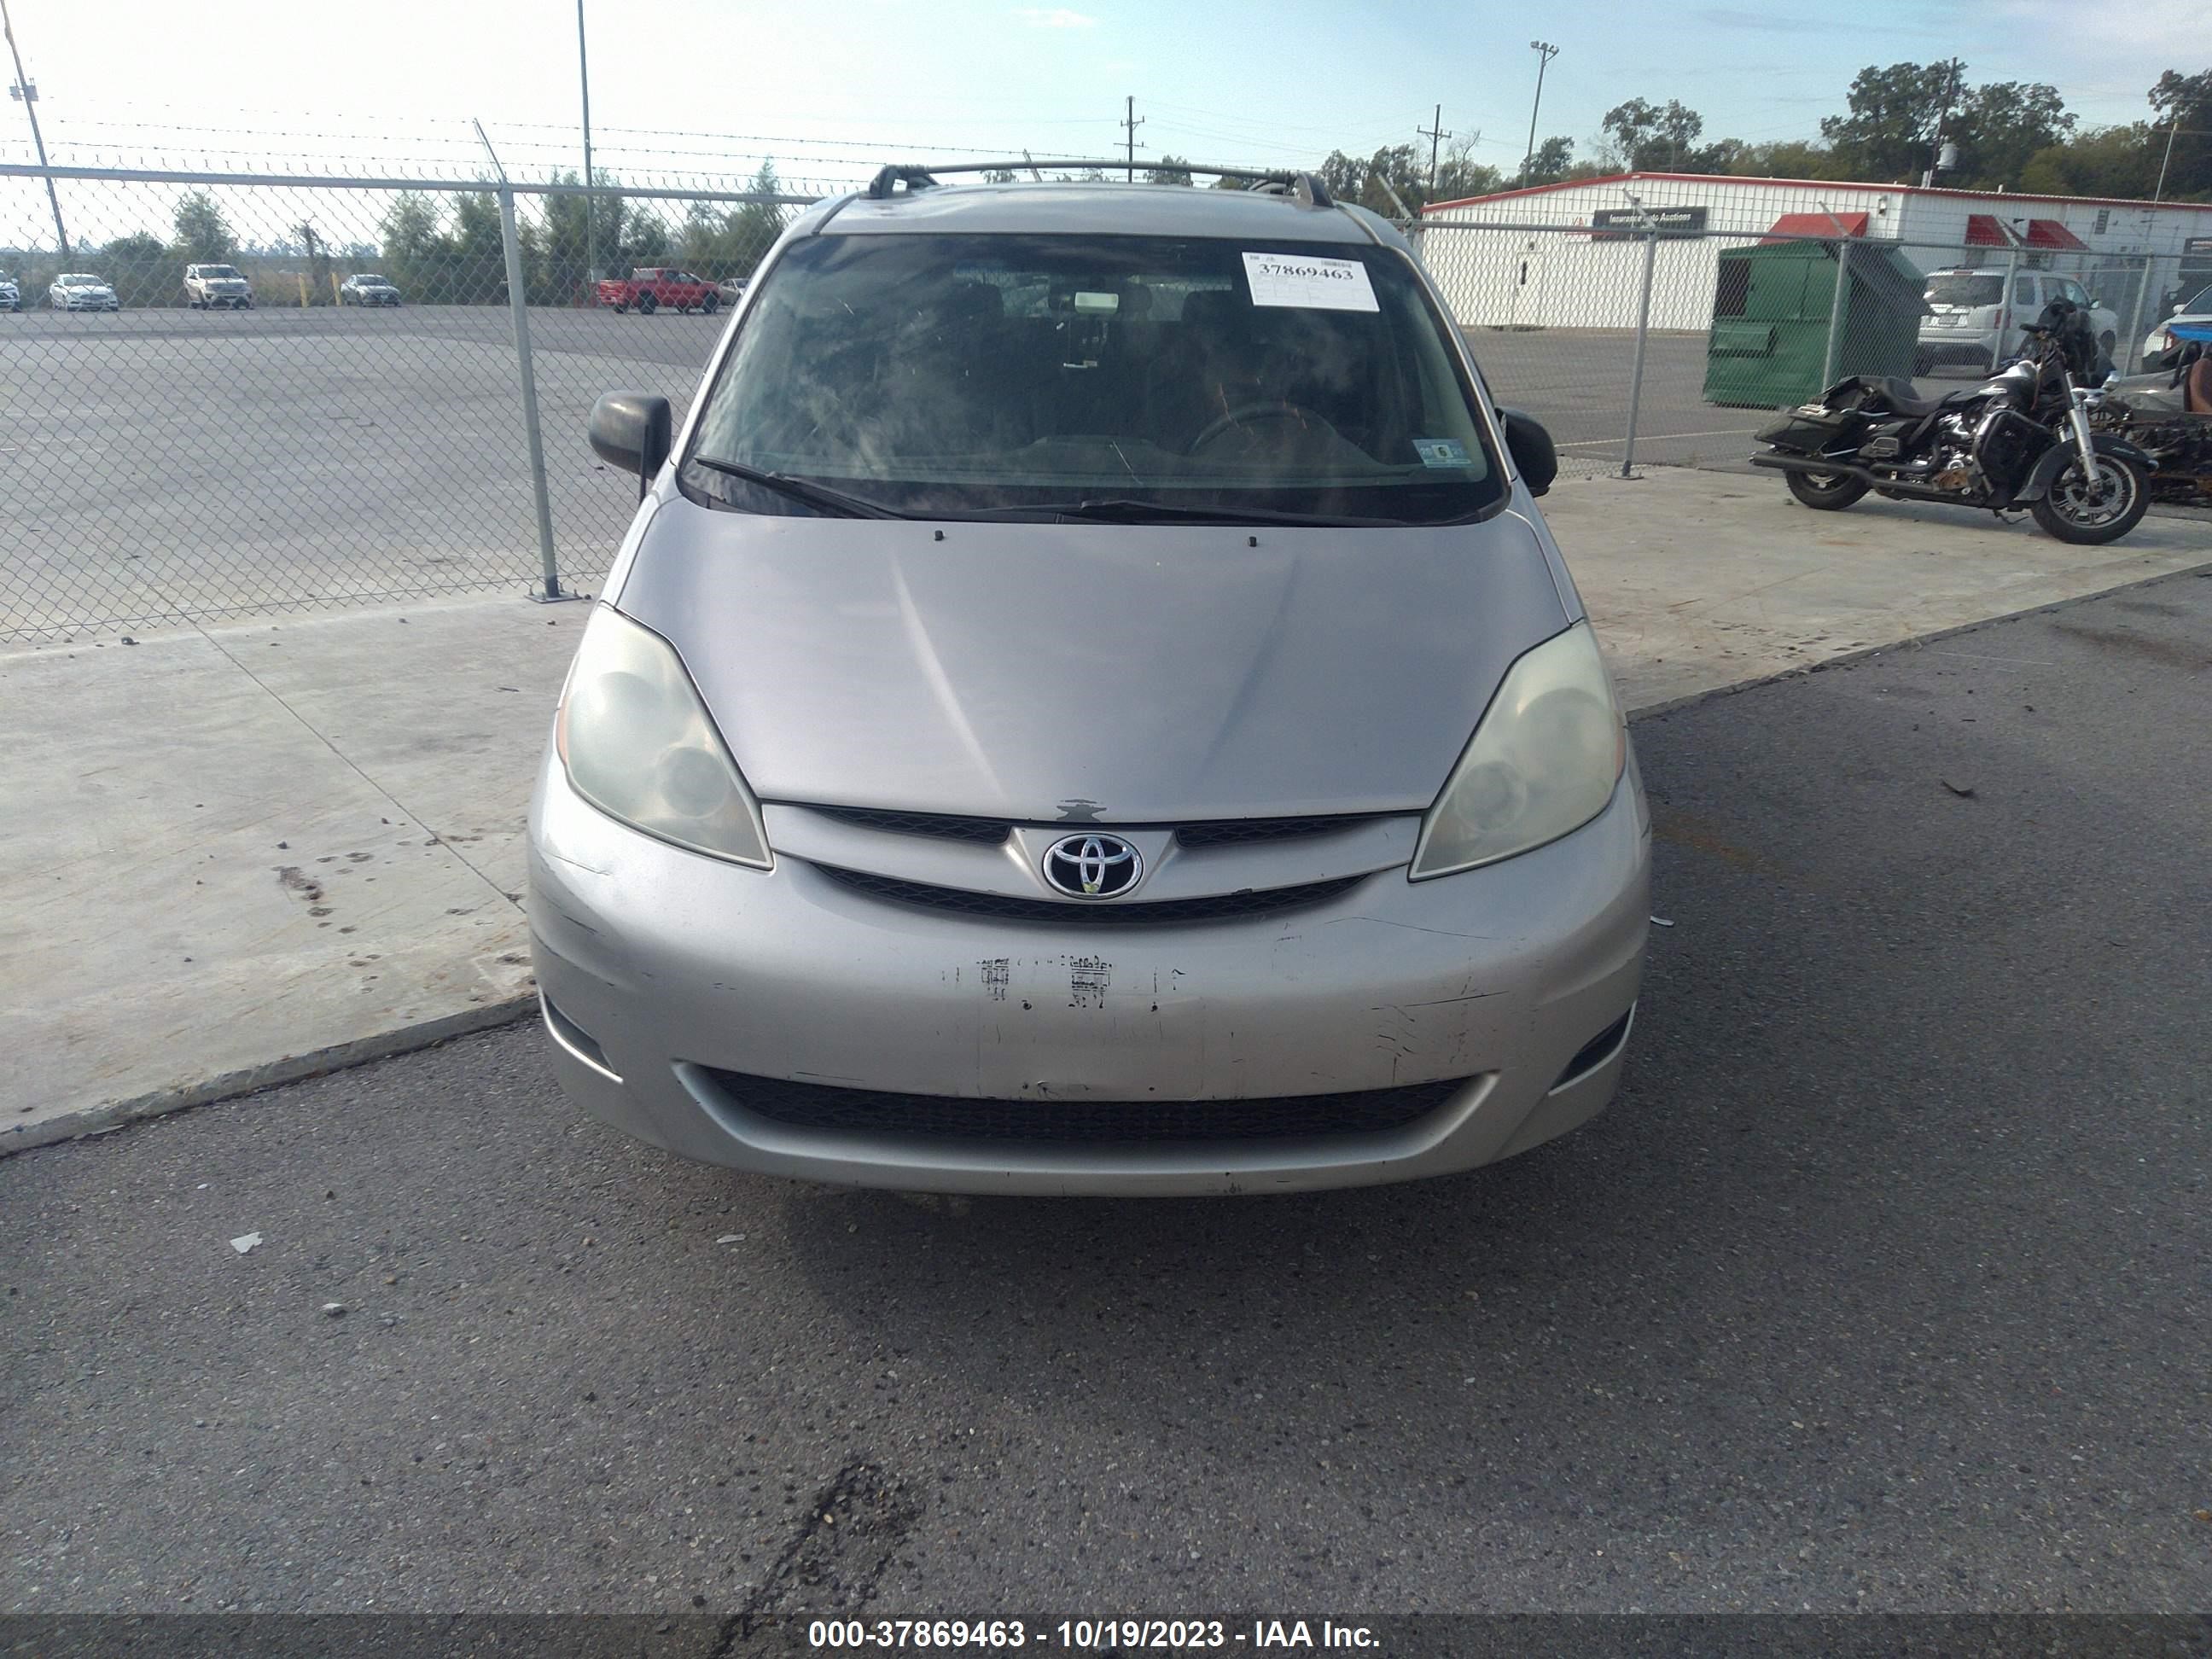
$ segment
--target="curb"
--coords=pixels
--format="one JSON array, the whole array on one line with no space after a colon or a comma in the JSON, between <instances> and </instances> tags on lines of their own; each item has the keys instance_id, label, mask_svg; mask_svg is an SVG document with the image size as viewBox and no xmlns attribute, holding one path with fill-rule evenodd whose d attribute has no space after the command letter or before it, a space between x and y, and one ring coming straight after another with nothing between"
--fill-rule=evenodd
<instances>
[{"instance_id":1,"label":"curb","mask_svg":"<svg viewBox=\"0 0 2212 1659\"><path fill-rule=\"evenodd\" d=\"M69 1112L16 1130L0 1127L0 1158L47 1145L105 1133L142 1121L249 1094L434 1046L452 1038L519 1022L537 1012L538 998L535 992L228 1073L200 1084L179 1086ZM2109 587L1862 649L1630 709L1627 718L1637 723L1669 715L1711 701L1862 662L2142 586L2212 575L2212 561L2191 568L2116 583Z\"/></svg>"},{"instance_id":2,"label":"curb","mask_svg":"<svg viewBox=\"0 0 2212 1659\"><path fill-rule=\"evenodd\" d=\"M0 1159L44 1146L110 1133L142 1121L254 1093L276 1085L300 1081L435 1045L451 1038L518 1022L537 1012L538 996L531 993L226 1073L201 1083L176 1086L67 1112L16 1129L0 1126Z\"/></svg>"},{"instance_id":3,"label":"curb","mask_svg":"<svg viewBox=\"0 0 2212 1659\"><path fill-rule=\"evenodd\" d=\"M1668 715L1716 699L1839 668L1846 668L1888 653L1916 649L1984 629L2050 613L2139 587L2212 575L2212 561L2203 564L2122 581L2104 588L1878 645L1858 648L1798 667L1785 669L1630 709L1626 717L1633 723Z\"/></svg>"}]
</instances>

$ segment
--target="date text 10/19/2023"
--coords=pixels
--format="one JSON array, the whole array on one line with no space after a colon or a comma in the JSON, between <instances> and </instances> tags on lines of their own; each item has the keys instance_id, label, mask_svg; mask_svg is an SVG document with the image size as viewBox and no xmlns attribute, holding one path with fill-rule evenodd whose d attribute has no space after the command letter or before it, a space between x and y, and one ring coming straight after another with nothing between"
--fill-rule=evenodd
<instances>
[{"instance_id":1,"label":"date text 10/19/2023","mask_svg":"<svg viewBox=\"0 0 2212 1659\"><path fill-rule=\"evenodd\" d=\"M1268 1650L1328 1649L1375 1651L1379 1640L1368 1626L1300 1620L1256 1620L1240 1626L1218 1620L1132 1619L1040 1620L969 1620L938 1619L814 1620L807 1626L811 1649L1007 1650L1034 1646L1082 1652L1126 1652L1131 1650Z\"/></svg>"}]
</instances>

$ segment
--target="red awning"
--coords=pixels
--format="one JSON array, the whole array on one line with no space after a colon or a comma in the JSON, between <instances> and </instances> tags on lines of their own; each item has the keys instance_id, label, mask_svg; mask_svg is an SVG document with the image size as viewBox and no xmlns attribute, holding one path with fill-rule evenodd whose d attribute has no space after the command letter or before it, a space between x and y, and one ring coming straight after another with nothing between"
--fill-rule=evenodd
<instances>
[{"instance_id":1,"label":"red awning","mask_svg":"<svg viewBox=\"0 0 2212 1659\"><path fill-rule=\"evenodd\" d=\"M2038 218L2029 220L2026 237L2027 246L2041 249L2075 251L2087 251L2088 246L2077 237L2060 221Z\"/></svg>"},{"instance_id":2,"label":"red awning","mask_svg":"<svg viewBox=\"0 0 2212 1659\"><path fill-rule=\"evenodd\" d=\"M1969 216L1966 242L1969 246L2006 247L2014 245L1995 215L1972 214Z\"/></svg>"},{"instance_id":3,"label":"red awning","mask_svg":"<svg viewBox=\"0 0 2212 1659\"><path fill-rule=\"evenodd\" d=\"M1785 213L1771 225L1764 243L1795 237L1836 237L1839 224L1845 236L1863 237L1868 231L1869 216L1865 212L1831 215L1824 212Z\"/></svg>"}]
</instances>

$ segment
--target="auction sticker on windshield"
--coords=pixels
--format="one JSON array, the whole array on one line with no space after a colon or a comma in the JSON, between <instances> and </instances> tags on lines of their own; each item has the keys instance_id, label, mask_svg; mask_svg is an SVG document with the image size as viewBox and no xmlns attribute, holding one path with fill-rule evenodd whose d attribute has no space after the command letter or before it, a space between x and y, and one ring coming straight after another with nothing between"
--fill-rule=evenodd
<instances>
[{"instance_id":1,"label":"auction sticker on windshield","mask_svg":"<svg viewBox=\"0 0 2212 1659\"><path fill-rule=\"evenodd\" d=\"M1245 252L1243 255L1254 306L1378 312L1379 307L1364 264L1356 260Z\"/></svg>"}]
</instances>

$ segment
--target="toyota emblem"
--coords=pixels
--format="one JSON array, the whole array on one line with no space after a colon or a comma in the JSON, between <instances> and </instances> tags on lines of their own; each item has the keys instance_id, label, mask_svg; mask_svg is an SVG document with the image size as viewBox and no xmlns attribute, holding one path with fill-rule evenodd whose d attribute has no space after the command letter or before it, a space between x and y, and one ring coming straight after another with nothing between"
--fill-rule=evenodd
<instances>
[{"instance_id":1,"label":"toyota emblem","mask_svg":"<svg viewBox=\"0 0 2212 1659\"><path fill-rule=\"evenodd\" d=\"M1142 878L1143 859L1133 845L1113 835L1087 833L1068 836L1053 843L1042 858L1042 874L1054 890L1073 898L1100 899L1115 897L1132 890Z\"/></svg>"}]
</instances>

